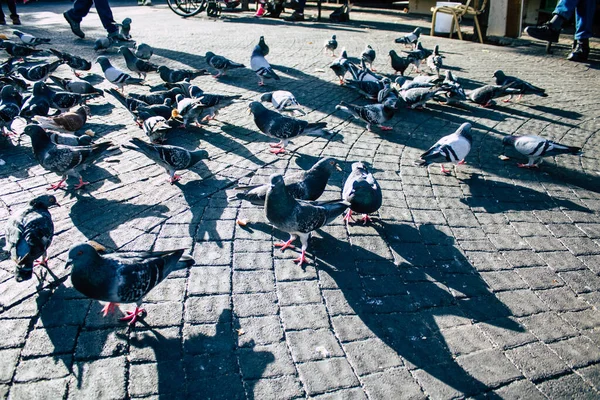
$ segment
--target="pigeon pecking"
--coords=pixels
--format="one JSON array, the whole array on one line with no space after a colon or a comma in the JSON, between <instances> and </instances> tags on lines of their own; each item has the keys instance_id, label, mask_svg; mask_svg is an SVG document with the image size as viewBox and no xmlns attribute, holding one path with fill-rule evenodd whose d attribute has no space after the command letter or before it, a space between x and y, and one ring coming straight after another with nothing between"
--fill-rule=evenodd
<instances>
[{"instance_id":1,"label":"pigeon pecking","mask_svg":"<svg viewBox=\"0 0 600 400\"><path fill-rule=\"evenodd\" d=\"M352 171L346 180L343 187L342 194L342 199L350 203L350 207L345 215L344 220L348 222L352 219L352 212L360 213L364 214L361 222L366 223L371 220L368 214L376 212L382 206L382 190L378 183L362 162L356 162L352 164Z\"/></svg>"},{"instance_id":2,"label":"pigeon pecking","mask_svg":"<svg viewBox=\"0 0 600 400\"><path fill-rule=\"evenodd\" d=\"M519 153L528 157L528 164L518 164L519 167L524 168L537 168L542 161L542 157L550 157L563 154L580 155L582 154L580 147L570 146L565 145L534 135L529 135L525 136L505 136L502 142L504 147L512 147Z\"/></svg>"},{"instance_id":3,"label":"pigeon pecking","mask_svg":"<svg viewBox=\"0 0 600 400\"><path fill-rule=\"evenodd\" d=\"M217 55L211 52L206 52L205 57L207 64L214 68L218 70L218 73L213 78L218 78L225 75L227 70L231 69L240 68L245 68L244 64L234 62L230 60L223 56Z\"/></svg>"}]
</instances>

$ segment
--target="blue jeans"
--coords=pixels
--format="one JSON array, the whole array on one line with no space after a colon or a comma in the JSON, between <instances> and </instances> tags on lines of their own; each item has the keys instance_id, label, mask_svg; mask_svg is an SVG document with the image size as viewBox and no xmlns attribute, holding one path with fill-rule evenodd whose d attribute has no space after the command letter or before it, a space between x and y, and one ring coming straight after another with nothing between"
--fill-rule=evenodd
<instances>
[{"instance_id":1,"label":"blue jeans","mask_svg":"<svg viewBox=\"0 0 600 400\"><path fill-rule=\"evenodd\" d=\"M68 11L71 17L79 22L88 14L93 4L94 4L103 26L109 34L118 30L118 28L113 24L115 23L111 9L108 0L75 0L72 9Z\"/></svg>"},{"instance_id":2,"label":"blue jeans","mask_svg":"<svg viewBox=\"0 0 600 400\"><path fill-rule=\"evenodd\" d=\"M560 16L566 20L569 20L575 12L576 26L575 40L579 40L591 38L593 35L593 21L596 4L596 0L559 0L559 1L553 13Z\"/></svg>"}]
</instances>

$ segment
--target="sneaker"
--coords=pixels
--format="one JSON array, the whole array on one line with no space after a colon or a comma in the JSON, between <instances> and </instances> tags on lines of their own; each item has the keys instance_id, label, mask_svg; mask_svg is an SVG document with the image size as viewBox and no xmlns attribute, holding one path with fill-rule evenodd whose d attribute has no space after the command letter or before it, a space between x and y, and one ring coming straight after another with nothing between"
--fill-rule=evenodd
<instances>
[{"instance_id":1,"label":"sneaker","mask_svg":"<svg viewBox=\"0 0 600 400\"><path fill-rule=\"evenodd\" d=\"M20 19L18 15L14 16L11 16L13 26L14 25L21 25L21 23Z\"/></svg>"},{"instance_id":2,"label":"sneaker","mask_svg":"<svg viewBox=\"0 0 600 400\"><path fill-rule=\"evenodd\" d=\"M297 13L296 11L292 13L291 16L284 18L285 21L297 22L298 21L304 21L304 17L303 13Z\"/></svg>"},{"instance_id":3,"label":"sneaker","mask_svg":"<svg viewBox=\"0 0 600 400\"><path fill-rule=\"evenodd\" d=\"M85 35L81 29L80 27L80 23L74 20L70 15L68 11L63 13L63 15L65 19L69 24L72 31L75 35L83 39Z\"/></svg>"},{"instance_id":4,"label":"sneaker","mask_svg":"<svg viewBox=\"0 0 600 400\"><path fill-rule=\"evenodd\" d=\"M585 62L588 60L590 48L589 47L589 40L585 39L576 41L575 47L572 51L566 59L570 61L581 62Z\"/></svg>"},{"instance_id":5,"label":"sneaker","mask_svg":"<svg viewBox=\"0 0 600 400\"><path fill-rule=\"evenodd\" d=\"M540 40L549 42L554 43L558 42L559 37L560 33L560 30L552 30L550 23L548 23L538 26L530 26L525 29L525 33L534 38Z\"/></svg>"}]
</instances>

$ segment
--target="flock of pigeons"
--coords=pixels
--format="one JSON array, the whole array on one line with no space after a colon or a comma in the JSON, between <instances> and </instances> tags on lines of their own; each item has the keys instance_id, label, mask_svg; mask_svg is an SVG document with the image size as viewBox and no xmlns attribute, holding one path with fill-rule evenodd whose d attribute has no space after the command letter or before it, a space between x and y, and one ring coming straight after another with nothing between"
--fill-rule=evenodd
<instances>
[{"instance_id":1,"label":"flock of pigeons","mask_svg":"<svg viewBox=\"0 0 600 400\"><path fill-rule=\"evenodd\" d=\"M148 44L125 42L118 49L131 73L113 66L107 56L99 56L95 61L102 69L105 79L118 88L102 91L83 79L61 78L51 75L62 64L68 64L76 78L83 71L90 71L93 63L78 56L54 49L43 50L36 47L51 41L14 30L17 41L0 40L0 45L10 56L0 67L0 120L4 136L25 135L30 137L34 156L42 167L61 176L61 180L49 188L55 190L65 186L68 175L78 179L75 191L89 184L81 177L81 170L117 148L109 141L93 143L93 133L82 131L90 114L86 101L109 93L131 113L133 120L146 133L147 141L133 137L124 148L142 153L167 170L171 184L180 179L176 171L190 168L200 161L210 157L207 151L162 144L171 130L190 127L215 118L218 109L241 100L241 95L208 94L191 82L197 77L211 74L207 69L190 70L170 68L150 61L153 51ZM341 102L336 108L364 121L369 131L374 125L382 130L394 129L385 125L402 106L412 109L426 106L427 101L436 100L448 104L469 100L485 107L493 105L493 99L501 96L533 94L546 97L545 91L517 78L504 75L501 70L495 73L496 83L466 92L448 69L442 77L443 58L437 46L433 51L425 49L419 41L420 28L395 41L411 47L402 57L393 50L389 52L392 68L402 75L394 80L377 74L372 67L377 54L370 45L362 53L360 66L352 62L344 51L330 65L342 85L355 90L374 103L362 105ZM331 174L341 169L334 158L323 158L307 171L285 176L273 175L267 184L239 187L230 200L244 200L264 208L266 219L275 227L290 234L289 240L274 245L284 250L299 236L302 246L300 255L295 261L300 265L304 264L310 234L345 213L344 220L353 221L353 213L363 214L362 222L367 223L382 204L382 190L363 162L355 162L344 184L340 200L319 202ZM132 324L143 315L142 298L173 270L191 266L195 261L181 249L161 252L108 252L98 243L75 244L67 253L73 287L86 296L105 302L104 315L112 311L117 303L136 303L136 307L122 319ZM10 218L6 228L6 248L16 265L15 276L17 281L31 279L34 265L42 265L54 276L48 267L46 252L53 239L54 227L49 209L59 205L54 195L43 195L32 199L27 207ZM270 145L273 154L285 153L288 142L295 137L327 128L324 122L310 123L299 118L307 114L291 92L282 90L262 94L259 101L250 101L248 108L259 131L279 142ZM421 156L418 164L424 166L437 162L445 173L444 163L460 164L470 152L472 142L471 124L465 122L453 134L443 137ZM530 159L520 167L537 167L542 157L568 153L579 154L580 148L566 146L535 136L509 136L502 141ZM262 36L250 55L250 66L263 86L265 79L280 79L267 60L269 49ZM207 51L206 63L217 71L216 78L245 65ZM129 85L147 86L145 79L148 73L158 73L166 90L125 94L124 88ZM434 75L403 76L411 64L418 72L423 60ZM49 56L57 59L30 65L19 60L33 56ZM323 47L334 56L338 45L335 34ZM124 37L130 38L131 19L119 25ZM15 122L25 119L24 129L15 129ZM114 44L95 43L98 50ZM262 103L272 103L272 110Z\"/></svg>"}]
</instances>

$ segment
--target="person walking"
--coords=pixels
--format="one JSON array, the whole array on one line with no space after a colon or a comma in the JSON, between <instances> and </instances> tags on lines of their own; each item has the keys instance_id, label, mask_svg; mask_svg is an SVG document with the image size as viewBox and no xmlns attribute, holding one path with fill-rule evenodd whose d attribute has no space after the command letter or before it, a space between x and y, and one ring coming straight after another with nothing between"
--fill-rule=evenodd
<instances>
[{"instance_id":1,"label":"person walking","mask_svg":"<svg viewBox=\"0 0 600 400\"><path fill-rule=\"evenodd\" d=\"M99 17L108 34L108 37L114 40L121 40L123 41L128 40L120 34L114 20L112 12L108 0L75 0L71 9L63 13L64 17L69 24L73 33L80 38L85 38L85 33L81 30L80 23L85 16L89 13L92 5L95 5Z\"/></svg>"},{"instance_id":2,"label":"person walking","mask_svg":"<svg viewBox=\"0 0 600 400\"><path fill-rule=\"evenodd\" d=\"M18 13L17 15L16 2L15 0L6 0L7 5L10 12L10 17L12 21L13 25L21 25L21 23ZM0 7L0 25L6 25L6 22L5 15L1 6Z\"/></svg>"},{"instance_id":3,"label":"person walking","mask_svg":"<svg viewBox=\"0 0 600 400\"><path fill-rule=\"evenodd\" d=\"M575 14L576 29L572 51L567 58L569 61L583 62L587 61L590 49L589 44L589 40L593 35L593 21L596 4L596 0L560 0L554 9L552 19L548 22L539 26L530 26L525 29L525 33L534 38L552 43L558 42L560 32L564 23L566 22Z\"/></svg>"}]
</instances>

